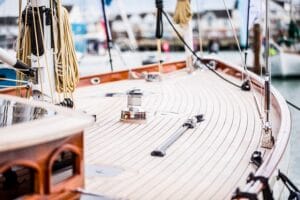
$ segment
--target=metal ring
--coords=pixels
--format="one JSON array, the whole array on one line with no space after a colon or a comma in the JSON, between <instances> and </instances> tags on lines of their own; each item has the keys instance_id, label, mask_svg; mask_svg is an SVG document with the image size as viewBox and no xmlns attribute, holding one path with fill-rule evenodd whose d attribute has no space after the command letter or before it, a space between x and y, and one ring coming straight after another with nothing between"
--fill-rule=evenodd
<instances>
[{"instance_id":1,"label":"metal ring","mask_svg":"<svg viewBox=\"0 0 300 200\"><path fill-rule=\"evenodd\" d=\"M92 78L91 77L90 81L92 85L96 85L100 84L101 80L100 82L100 78L96 77Z\"/></svg>"}]
</instances>

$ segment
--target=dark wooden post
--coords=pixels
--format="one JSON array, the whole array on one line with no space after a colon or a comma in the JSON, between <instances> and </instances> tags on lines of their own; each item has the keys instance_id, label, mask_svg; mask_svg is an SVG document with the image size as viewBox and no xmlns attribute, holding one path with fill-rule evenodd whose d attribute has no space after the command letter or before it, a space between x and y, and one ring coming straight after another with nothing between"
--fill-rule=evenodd
<instances>
[{"instance_id":1,"label":"dark wooden post","mask_svg":"<svg viewBox=\"0 0 300 200\"><path fill-rule=\"evenodd\" d=\"M253 45L254 59L253 68L253 72L257 74L260 74L261 69L260 68L261 66L260 61L261 43L261 28L259 24L255 24L253 28L254 35L253 40Z\"/></svg>"}]
</instances>

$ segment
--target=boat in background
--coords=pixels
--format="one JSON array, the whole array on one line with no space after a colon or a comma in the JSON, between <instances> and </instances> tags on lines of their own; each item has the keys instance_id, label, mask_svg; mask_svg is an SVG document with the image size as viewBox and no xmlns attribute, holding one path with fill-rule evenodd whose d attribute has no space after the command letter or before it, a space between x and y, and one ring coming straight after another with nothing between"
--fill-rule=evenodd
<instances>
[{"instance_id":1,"label":"boat in background","mask_svg":"<svg viewBox=\"0 0 300 200\"><path fill-rule=\"evenodd\" d=\"M300 53L287 51L285 50L273 41L271 42L270 59L270 60L272 68L272 76L275 77L293 77L300 76Z\"/></svg>"}]
</instances>

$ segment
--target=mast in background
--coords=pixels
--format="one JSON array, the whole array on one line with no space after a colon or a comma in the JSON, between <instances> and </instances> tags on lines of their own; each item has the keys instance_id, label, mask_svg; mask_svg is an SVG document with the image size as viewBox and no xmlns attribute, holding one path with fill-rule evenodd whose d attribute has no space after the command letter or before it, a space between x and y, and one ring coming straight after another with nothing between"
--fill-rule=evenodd
<instances>
[{"instance_id":1,"label":"mast in background","mask_svg":"<svg viewBox=\"0 0 300 200\"><path fill-rule=\"evenodd\" d=\"M105 4L105 0L101 0L103 14L105 25L106 39L108 52L109 54L109 59L111 70L112 72L113 70L113 65L112 60L111 49L113 45L112 43L112 39L110 30L106 14Z\"/></svg>"},{"instance_id":2,"label":"mast in background","mask_svg":"<svg viewBox=\"0 0 300 200\"><path fill-rule=\"evenodd\" d=\"M127 14L124 9L123 2L123 0L116 0L118 8L119 8L120 14L125 25L126 29L131 45L130 44L131 50L133 50L137 49L137 42L134 35L133 31L128 20Z\"/></svg>"}]
</instances>

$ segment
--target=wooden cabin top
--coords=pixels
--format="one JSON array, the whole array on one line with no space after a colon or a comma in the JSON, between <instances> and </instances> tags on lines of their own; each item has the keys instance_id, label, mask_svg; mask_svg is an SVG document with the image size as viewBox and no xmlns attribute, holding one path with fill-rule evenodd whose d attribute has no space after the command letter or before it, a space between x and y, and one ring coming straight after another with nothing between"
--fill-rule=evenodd
<instances>
[{"instance_id":1,"label":"wooden cabin top","mask_svg":"<svg viewBox=\"0 0 300 200\"><path fill-rule=\"evenodd\" d=\"M0 137L1 137L0 144L0 152L36 145L66 137L79 132L85 128L93 124L94 118L83 113L75 112L71 110L52 105L46 103L23 99L16 97L4 95L0 95Z\"/></svg>"}]
</instances>

